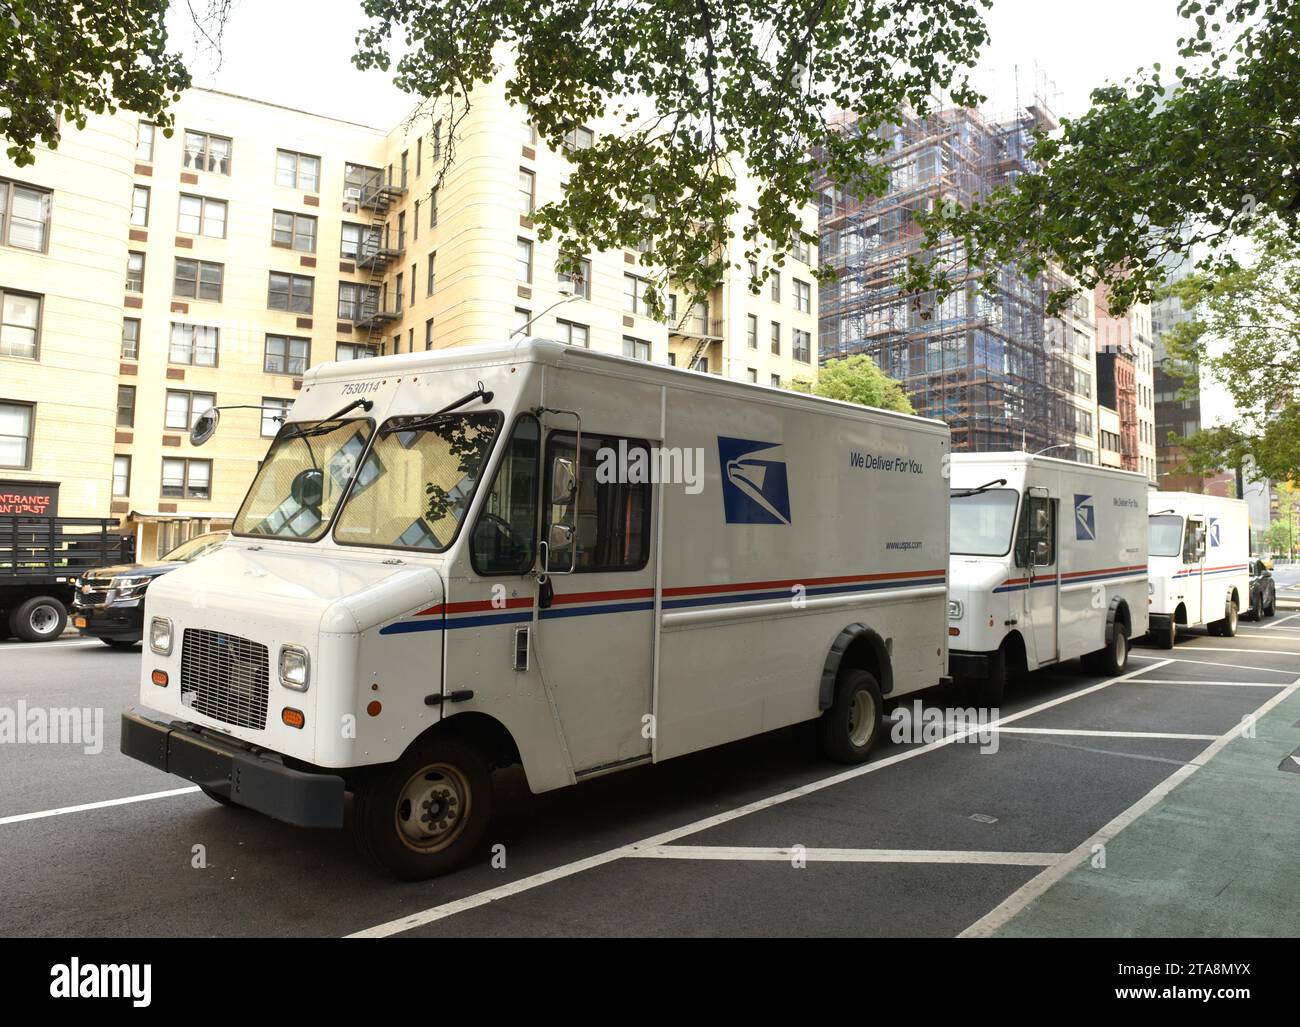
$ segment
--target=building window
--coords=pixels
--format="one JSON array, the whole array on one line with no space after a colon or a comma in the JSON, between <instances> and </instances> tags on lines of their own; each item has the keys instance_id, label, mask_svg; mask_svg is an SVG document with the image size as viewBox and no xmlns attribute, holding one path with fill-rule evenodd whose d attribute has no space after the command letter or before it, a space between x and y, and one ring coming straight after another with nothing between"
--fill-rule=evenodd
<instances>
[{"instance_id":1,"label":"building window","mask_svg":"<svg viewBox=\"0 0 1300 1027\"><path fill-rule=\"evenodd\" d=\"M422 156L423 146L423 137L417 137L415 174L418 179L422 172L423 154Z\"/></svg>"},{"instance_id":2,"label":"building window","mask_svg":"<svg viewBox=\"0 0 1300 1027\"><path fill-rule=\"evenodd\" d=\"M311 313L313 306L314 278L307 276L276 272L271 272L269 276L268 309L289 311L299 313Z\"/></svg>"},{"instance_id":3,"label":"building window","mask_svg":"<svg viewBox=\"0 0 1300 1027\"><path fill-rule=\"evenodd\" d=\"M435 289L435 253L429 253L427 260L427 273L426 296L432 296Z\"/></svg>"},{"instance_id":4,"label":"building window","mask_svg":"<svg viewBox=\"0 0 1300 1027\"><path fill-rule=\"evenodd\" d=\"M530 218L534 210L535 194L535 177L534 173L524 168L518 168L518 177L519 213Z\"/></svg>"},{"instance_id":5,"label":"building window","mask_svg":"<svg viewBox=\"0 0 1300 1027\"><path fill-rule=\"evenodd\" d=\"M179 364L213 367L217 366L219 343L219 329L215 327L181 323L172 323L169 350L169 362Z\"/></svg>"},{"instance_id":6,"label":"building window","mask_svg":"<svg viewBox=\"0 0 1300 1027\"><path fill-rule=\"evenodd\" d=\"M115 455L113 463L113 485L112 496L117 497L126 497L129 493L131 457L126 455Z\"/></svg>"},{"instance_id":7,"label":"building window","mask_svg":"<svg viewBox=\"0 0 1300 1027\"><path fill-rule=\"evenodd\" d=\"M589 127L579 126L567 131L563 138L563 148L567 151L583 150L591 148L594 143L594 133Z\"/></svg>"},{"instance_id":8,"label":"building window","mask_svg":"<svg viewBox=\"0 0 1300 1027\"><path fill-rule=\"evenodd\" d=\"M420 228L420 206L421 200L414 200L413 209L412 225L413 233L413 241L418 241Z\"/></svg>"},{"instance_id":9,"label":"building window","mask_svg":"<svg viewBox=\"0 0 1300 1027\"><path fill-rule=\"evenodd\" d=\"M758 379L758 373L756 368L747 368L747 380L751 383L757 383Z\"/></svg>"},{"instance_id":10,"label":"building window","mask_svg":"<svg viewBox=\"0 0 1300 1027\"><path fill-rule=\"evenodd\" d=\"M378 355L376 347L366 344L343 342L337 342L336 347L336 353L335 360L340 361L347 361L368 358Z\"/></svg>"},{"instance_id":11,"label":"building window","mask_svg":"<svg viewBox=\"0 0 1300 1027\"><path fill-rule=\"evenodd\" d=\"M34 407L30 404L0 401L0 467L27 469L30 465L33 433Z\"/></svg>"},{"instance_id":12,"label":"building window","mask_svg":"<svg viewBox=\"0 0 1300 1027\"><path fill-rule=\"evenodd\" d=\"M339 288L338 316L339 320L358 321L371 316L378 309L379 291L378 286L341 282Z\"/></svg>"},{"instance_id":13,"label":"building window","mask_svg":"<svg viewBox=\"0 0 1300 1027\"><path fill-rule=\"evenodd\" d=\"M268 335L265 342L264 365L264 373L301 376L309 365L310 355L310 340L306 338Z\"/></svg>"},{"instance_id":14,"label":"building window","mask_svg":"<svg viewBox=\"0 0 1300 1027\"><path fill-rule=\"evenodd\" d=\"M120 358L133 360L138 358L141 327L141 321L136 318L124 318Z\"/></svg>"},{"instance_id":15,"label":"building window","mask_svg":"<svg viewBox=\"0 0 1300 1027\"><path fill-rule=\"evenodd\" d=\"M771 348L771 353L779 355L781 351L781 327L779 323L775 322L771 322L770 330Z\"/></svg>"},{"instance_id":16,"label":"building window","mask_svg":"<svg viewBox=\"0 0 1300 1027\"><path fill-rule=\"evenodd\" d=\"M345 203L356 203L366 196L372 194L379 189L383 182L383 174L381 169L348 163L345 166L344 199Z\"/></svg>"},{"instance_id":17,"label":"building window","mask_svg":"<svg viewBox=\"0 0 1300 1027\"><path fill-rule=\"evenodd\" d=\"M592 268L591 261L587 259L579 260L579 272L575 275L560 271L556 273L559 283L566 283L571 286L573 295L580 298L591 300L591 286Z\"/></svg>"},{"instance_id":18,"label":"building window","mask_svg":"<svg viewBox=\"0 0 1300 1027\"><path fill-rule=\"evenodd\" d=\"M273 215L273 246L284 247L313 254L316 250L317 226L317 218L313 216L281 211L275 211Z\"/></svg>"},{"instance_id":19,"label":"building window","mask_svg":"<svg viewBox=\"0 0 1300 1027\"><path fill-rule=\"evenodd\" d=\"M205 300L220 301L222 297L222 289L224 265L217 263L181 258L177 258L175 262L174 285L173 291L175 296Z\"/></svg>"},{"instance_id":20,"label":"building window","mask_svg":"<svg viewBox=\"0 0 1300 1027\"><path fill-rule=\"evenodd\" d=\"M437 161L441 157L441 149L442 119L438 119L433 125L429 136L431 145L431 160Z\"/></svg>"},{"instance_id":21,"label":"building window","mask_svg":"<svg viewBox=\"0 0 1300 1027\"><path fill-rule=\"evenodd\" d=\"M644 360L649 360L651 351L649 341L626 336L622 336L623 356Z\"/></svg>"},{"instance_id":22,"label":"building window","mask_svg":"<svg viewBox=\"0 0 1300 1027\"><path fill-rule=\"evenodd\" d=\"M275 437L285 420L293 402L292 400L272 397L263 397L262 401L261 432L262 437Z\"/></svg>"},{"instance_id":23,"label":"building window","mask_svg":"<svg viewBox=\"0 0 1300 1027\"><path fill-rule=\"evenodd\" d=\"M161 494L163 498L199 499L204 500L211 498L211 482L212 462L208 460L173 458L165 458L162 462L162 477Z\"/></svg>"},{"instance_id":24,"label":"building window","mask_svg":"<svg viewBox=\"0 0 1300 1027\"><path fill-rule=\"evenodd\" d=\"M578 323L557 319L557 325L559 341L578 347L589 348L589 326Z\"/></svg>"},{"instance_id":25,"label":"building window","mask_svg":"<svg viewBox=\"0 0 1300 1027\"><path fill-rule=\"evenodd\" d=\"M751 349L757 349L758 325L758 320L757 315L747 315L747 323L746 333L747 347Z\"/></svg>"},{"instance_id":26,"label":"building window","mask_svg":"<svg viewBox=\"0 0 1300 1027\"><path fill-rule=\"evenodd\" d=\"M424 347L427 352L433 349L433 340L434 322L432 318L428 318L425 323L425 343Z\"/></svg>"},{"instance_id":27,"label":"building window","mask_svg":"<svg viewBox=\"0 0 1300 1027\"><path fill-rule=\"evenodd\" d=\"M436 187L431 190L428 204L429 208L429 226L431 230L436 227L438 223L438 195L439 189Z\"/></svg>"},{"instance_id":28,"label":"building window","mask_svg":"<svg viewBox=\"0 0 1300 1027\"><path fill-rule=\"evenodd\" d=\"M52 195L50 191L0 180L0 241L9 246L36 252L45 252L50 218Z\"/></svg>"},{"instance_id":29,"label":"building window","mask_svg":"<svg viewBox=\"0 0 1300 1027\"><path fill-rule=\"evenodd\" d=\"M366 235L366 228L359 224L345 222L342 226L340 256L345 259L356 260L361 257L363 241Z\"/></svg>"},{"instance_id":30,"label":"building window","mask_svg":"<svg viewBox=\"0 0 1300 1027\"><path fill-rule=\"evenodd\" d=\"M133 427L136 390L134 386L119 385L117 395L117 405L116 426L127 428Z\"/></svg>"},{"instance_id":31,"label":"building window","mask_svg":"<svg viewBox=\"0 0 1300 1027\"><path fill-rule=\"evenodd\" d=\"M146 121L139 121L137 128L137 137L136 160L143 162L152 162L154 158L154 148L156 129L155 125Z\"/></svg>"},{"instance_id":32,"label":"building window","mask_svg":"<svg viewBox=\"0 0 1300 1027\"><path fill-rule=\"evenodd\" d=\"M404 274L398 273L395 280L395 310L400 313L403 307L404 289Z\"/></svg>"},{"instance_id":33,"label":"building window","mask_svg":"<svg viewBox=\"0 0 1300 1027\"><path fill-rule=\"evenodd\" d=\"M207 393L168 390L166 394L165 419L165 428L188 431L192 429L197 418L203 413L215 406L215 395Z\"/></svg>"},{"instance_id":34,"label":"building window","mask_svg":"<svg viewBox=\"0 0 1300 1027\"><path fill-rule=\"evenodd\" d=\"M516 270L518 282L531 283L532 277L533 244L530 240L523 238L517 238Z\"/></svg>"},{"instance_id":35,"label":"building window","mask_svg":"<svg viewBox=\"0 0 1300 1027\"><path fill-rule=\"evenodd\" d=\"M521 123L521 141L523 145L532 146L536 144L536 131L533 125L529 121L525 120Z\"/></svg>"},{"instance_id":36,"label":"building window","mask_svg":"<svg viewBox=\"0 0 1300 1027\"><path fill-rule=\"evenodd\" d=\"M810 343L811 337L808 331L797 329L792 329L792 352L794 360L806 363L811 363L811 347Z\"/></svg>"},{"instance_id":37,"label":"building window","mask_svg":"<svg viewBox=\"0 0 1300 1027\"><path fill-rule=\"evenodd\" d=\"M133 251L128 254L128 268L126 282L126 291L136 293L143 292L143 287L145 268L145 257L143 253Z\"/></svg>"},{"instance_id":38,"label":"building window","mask_svg":"<svg viewBox=\"0 0 1300 1027\"><path fill-rule=\"evenodd\" d=\"M804 282L797 279L793 281L795 300L795 307L797 311L804 313L811 313L811 288L810 283Z\"/></svg>"},{"instance_id":39,"label":"building window","mask_svg":"<svg viewBox=\"0 0 1300 1027\"><path fill-rule=\"evenodd\" d=\"M515 323L513 333L523 334L527 334L532 320L532 312L524 308L515 307L514 310Z\"/></svg>"},{"instance_id":40,"label":"building window","mask_svg":"<svg viewBox=\"0 0 1300 1027\"><path fill-rule=\"evenodd\" d=\"M178 232L190 235L201 235L213 238L224 238L226 234L227 202L223 200L212 199L194 195L181 194L178 210Z\"/></svg>"},{"instance_id":41,"label":"building window","mask_svg":"<svg viewBox=\"0 0 1300 1027\"><path fill-rule=\"evenodd\" d=\"M773 302L780 302L781 298L781 283L779 271L773 269L770 282L770 297Z\"/></svg>"},{"instance_id":42,"label":"building window","mask_svg":"<svg viewBox=\"0 0 1300 1027\"><path fill-rule=\"evenodd\" d=\"M36 359L38 355L41 297L29 294L0 290L0 357L12 357Z\"/></svg>"},{"instance_id":43,"label":"building window","mask_svg":"<svg viewBox=\"0 0 1300 1027\"><path fill-rule=\"evenodd\" d=\"M405 151L401 154L400 163L400 186L403 192L407 190L409 179L409 151Z\"/></svg>"},{"instance_id":44,"label":"building window","mask_svg":"<svg viewBox=\"0 0 1300 1027\"><path fill-rule=\"evenodd\" d=\"M311 193L319 192L320 176L320 158L282 149L277 151L276 185L299 189Z\"/></svg>"},{"instance_id":45,"label":"building window","mask_svg":"<svg viewBox=\"0 0 1300 1027\"><path fill-rule=\"evenodd\" d=\"M645 302L645 295L647 284L644 279L637 276L624 273L624 291L625 303L624 308L627 312L635 314L644 314L646 309Z\"/></svg>"},{"instance_id":46,"label":"building window","mask_svg":"<svg viewBox=\"0 0 1300 1027\"><path fill-rule=\"evenodd\" d=\"M232 143L231 138L187 130L184 135L184 151L183 166L188 169L199 171L206 171L224 175L230 175Z\"/></svg>"},{"instance_id":47,"label":"building window","mask_svg":"<svg viewBox=\"0 0 1300 1027\"><path fill-rule=\"evenodd\" d=\"M132 210L130 222L133 226L142 227L147 227L149 218L150 190L147 186L137 185L133 187Z\"/></svg>"},{"instance_id":48,"label":"building window","mask_svg":"<svg viewBox=\"0 0 1300 1027\"><path fill-rule=\"evenodd\" d=\"M799 238L794 244L792 250L792 254L795 259L807 264L811 264L811 255L809 243Z\"/></svg>"},{"instance_id":49,"label":"building window","mask_svg":"<svg viewBox=\"0 0 1300 1027\"><path fill-rule=\"evenodd\" d=\"M770 385L774 388L781 388L781 380L779 374L770 374Z\"/></svg>"}]
</instances>

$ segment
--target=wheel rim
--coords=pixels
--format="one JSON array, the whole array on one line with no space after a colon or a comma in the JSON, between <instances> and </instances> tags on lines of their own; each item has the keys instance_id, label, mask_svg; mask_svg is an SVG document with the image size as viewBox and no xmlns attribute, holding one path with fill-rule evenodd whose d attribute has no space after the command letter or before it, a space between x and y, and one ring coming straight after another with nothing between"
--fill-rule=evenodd
<instances>
[{"instance_id":1,"label":"wheel rim","mask_svg":"<svg viewBox=\"0 0 1300 1027\"><path fill-rule=\"evenodd\" d=\"M1127 657L1126 635L1122 632L1116 629L1113 645L1114 651L1114 661L1117 667L1122 668L1126 665Z\"/></svg>"},{"instance_id":2,"label":"wheel rim","mask_svg":"<svg viewBox=\"0 0 1300 1027\"><path fill-rule=\"evenodd\" d=\"M398 836L406 847L417 853L428 854L446 849L462 834L471 812L471 792L468 779L458 768L445 763L435 763L422 768L411 776L400 791L394 812Z\"/></svg>"},{"instance_id":3,"label":"wheel rim","mask_svg":"<svg viewBox=\"0 0 1300 1027\"><path fill-rule=\"evenodd\" d=\"M1235 630L1238 618L1238 611L1235 603L1230 603L1228 611L1228 623L1230 630L1236 631Z\"/></svg>"},{"instance_id":4,"label":"wheel rim","mask_svg":"<svg viewBox=\"0 0 1300 1027\"><path fill-rule=\"evenodd\" d=\"M41 605L32 610L28 621L33 631L41 635L50 634L57 628L59 616L55 608L49 605Z\"/></svg>"},{"instance_id":5,"label":"wheel rim","mask_svg":"<svg viewBox=\"0 0 1300 1027\"><path fill-rule=\"evenodd\" d=\"M850 703L848 713L848 731L850 742L859 749L868 743L873 731L875 718L875 707L874 700L869 691L862 689L855 693Z\"/></svg>"}]
</instances>

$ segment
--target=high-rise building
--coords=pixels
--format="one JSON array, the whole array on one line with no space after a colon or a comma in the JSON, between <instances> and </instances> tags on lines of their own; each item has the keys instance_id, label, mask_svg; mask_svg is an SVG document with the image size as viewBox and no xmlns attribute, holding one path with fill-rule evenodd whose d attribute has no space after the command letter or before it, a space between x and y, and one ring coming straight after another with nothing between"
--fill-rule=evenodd
<instances>
[{"instance_id":1,"label":"high-rise building","mask_svg":"<svg viewBox=\"0 0 1300 1027\"><path fill-rule=\"evenodd\" d=\"M1049 344L1046 316L1046 281L1029 279L1011 264L997 269L997 289L990 295L979 285L984 269L969 261L961 240L950 239L932 254L956 289L940 303L904 294L896 283L909 257L921 255L922 234L915 217L949 203L965 206L984 201L996 188L1013 185L1020 174L1033 169L1028 154L1034 129L1051 129L1056 124L1044 105L1038 103L1005 120L991 120L966 107L941 109L924 116L902 109L897 122L876 130L888 146L889 185L885 194L861 199L821 182L821 259L838 271L837 281L824 283L821 295L821 360L867 352L889 376L901 382L918 414L939 418L951 425L954 450L1049 449L1086 461L1095 451L1094 404L1091 399L1091 313L1086 304L1065 314L1053 328L1058 341ZM859 126L845 119L841 130L855 133Z\"/></svg>"},{"instance_id":2,"label":"high-rise building","mask_svg":"<svg viewBox=\"0 0 1300 1027\"><path fill-rule=\"evenodd\" d=\"M1116 409L1120 417L1121 467L1141 473L1154 483L1158 481L1157 447L1152 318L1150 306L1144 303L1133 304L1123 315L1112 316L1109 311L1109 292L1103 283L1095 288L1096 338L1099 383L1104 376L1112 379L1106 389L1113 390L1115 402L1109 405ZM1103 403L1103 388L1099 385L1099 403Z\"/></svg>"},{"instance_id":3,"label":"high-rise building","mask_svg":"<svg viewBox=\"0 0 1300 1027\"><path fill-rule=\"evenodd\" d=\"M23 170L0 162L0 498L34 486L58 487L58 515L112 518L136 538L138 555L151 558L198 532L228 525L307 368L319 362L491 341L522 333L774 386L816 366L815 254L787 254L776 279L754 296L739 241L726 279L702 304L688 304L682 290L671 289L667 322L649 318L643 295L655 272L632 250L589 254L576 278L558 273L556 244L539 238L532 216L536 206L559 197L573 147L589 146L605 125L577 126L560 152L544 147L498 83L478 91L470 114L452 123L428 108L388 131L209 90L188 90L175 105L175 132L169 137L127 112L95 117ZM192 448L187 434L197 415L216 404L227 408L219 433L201 449ZM816 209L807 207L804 224L815 232ZM456 153L442 174L448 146Z\"/></svg>"}]
</instances>

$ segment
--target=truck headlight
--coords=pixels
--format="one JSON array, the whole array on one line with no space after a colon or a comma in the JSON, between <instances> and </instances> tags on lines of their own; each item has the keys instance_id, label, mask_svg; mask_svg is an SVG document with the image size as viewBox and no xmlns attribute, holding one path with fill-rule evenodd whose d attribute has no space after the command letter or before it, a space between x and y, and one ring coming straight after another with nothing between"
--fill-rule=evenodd
<instances>
[{"instance_id":1,"label":"truck headlight","mask_svg":"<svg viewBox=\"0 0 1300 1027\"><path fill-rule=\"evenodd\" d=\"M306 691L309 686L310 664L309 656L306 650L296 645L282 645L279 654L279 681L284 687L297 691Z\"/></svg>"},{"instance_id":2,"label":"truck headlight","mask_svg":"<svg viewBox=\"0 0 1300 1027\"><path fill-rule=\"evenodd\" d=\"M152 651L165 656L171 654L173 642L173 631L172 624L168 618L154 616L150 621L149 636L149 643Z\"/></svg>"},{"instance_id":3,"label":"truck headlight","mask_svg":"<svg viewBox=\"0 0 1300 1027\"><path fill-rule=\"evenodd\" d=\"M948 600L948 615L949 619L960 619L963 615L964 610L962 602L958 600Z\"/></svg>"}]
</instances>

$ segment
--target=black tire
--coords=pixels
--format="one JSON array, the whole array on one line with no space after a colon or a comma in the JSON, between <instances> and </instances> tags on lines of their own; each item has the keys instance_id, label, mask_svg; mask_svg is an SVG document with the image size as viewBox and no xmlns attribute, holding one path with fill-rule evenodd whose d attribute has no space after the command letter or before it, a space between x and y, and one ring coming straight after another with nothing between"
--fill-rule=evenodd
<instances>
[{"instance_id":1,"label":"black tire","mask_svg":"<svg viewBox=\"0 0 1300 1027\"><path fill-rule=\"evenodd\" d=\"M122 639L100 638L103 643L111 649L120 650L130 649L137 645L139 641L127 639Z\"/></svg>"},{"instance_id":2,"label":"black tire","mask_svg":"<svg viewBox=\"0 0 1300 1027\"><path fill-rule=\"evenodd\" d=\"M979 705L990 709L1000 706L1004 697L1008 674L1005 648L1000 648L988 656L988 675L984 678L976 680L974 696Z\"/></svg>"},{"instance_id":3,"label":"black tire","mask_svg":"<svg viewBox=\"0 0 1300 1027\"><path fill-rule=\"evenodd\" d=\"M1232 637L1236 636L1239 617L1237 605L1234 600L1230 599L1225 604L1225 617L1211 625L1213 633L1221 637Z\"/></svg>"},{"instance_id":4,"label":"black tire","mask_svg":"<svg viewBox=\"0 0 1300 1027\"><path fill-rule=\"evenodd\" d=\"M35 596L25 601L11 612L9 620L9 631L25 642L41 642L53 640L61 636L67 624L67 612L62 602L52 596Z\"/></svg>"},{"instance_id":5,"label":"black tire","mask_svg":"<svg viewBox=\"0 0 1300 1027\"><path fill-rule=\"evenodd\" d=\"M1263 618L1263 608L1262 593L1258 593L1252 597L1252 603L1250 608L1245 615L1247 619L1253 622L1260 622Z\"/></svg>"},{"instance_id":6,"label":"black tire","mask_svg":"<svg viewBox=\"0 0 1300 1027\"><path fill-rule=\"evenodd\" d=\"M883 729L883 703L878 683L871 673L858 669L849 669L842 672L837 681L832 705L822 713L818 726L819 745L824 756L837 762L853 764L865 761Z\"/></svg>"},{"instance_id":7,"label":"black tire","mask_svg":"<svg viewBox=\"0 0 1300 1027\"><path fill-rule=\"evenodd\" d=\"M1156 643L1159 648L1168 650L1173 649L1176 644L1178 636L1177 625L1176 621L1171 621L1168 628L1153 630L1151 634Z\"/></svg>"},{"instance_id":8,"label":"black tire","mask_svg":"<svg viewBox=\"0 0 1300 1027\"><path fill-rule=\"evenodd\" d=\"M416 880L439 876L464 864L473 854L485 835L492 812L492 786L489 765L474 748L456 739L438 738L418 743L397 762L377 769L354 786L351 820L352 833L358 849L400 880ZM441 821L427 821L434 833L424 833L420 820L441 815ZM426 794L431 807L422 802L419 795Z\"/></svg>"},{"instance_id":9,"label":"black tire","mask_svg":"<svg viewBox=\"0 0 1300 1027\"><path fill-rule=\"evenodd\" d=\"M1265 617L1270 618L1274 616L1276 611L1276 597L1274 593L1268 604L1263 607L1263 613Z\"/></svg>"},{"instance_id":10,"label":"black tire","mask_svg":"<svg viewBox=\"0 0 1300 1027\"><path fill-rule=\"evenodd\" d=\"M1129 653L1128 631L1123 624L1117 623L1114 626L1112 639L1105 649L1101 650L1094 654L1097 666L1102 673L1111 677L1122 675L1126 671Z\"/></svg>"}]
</instances>

